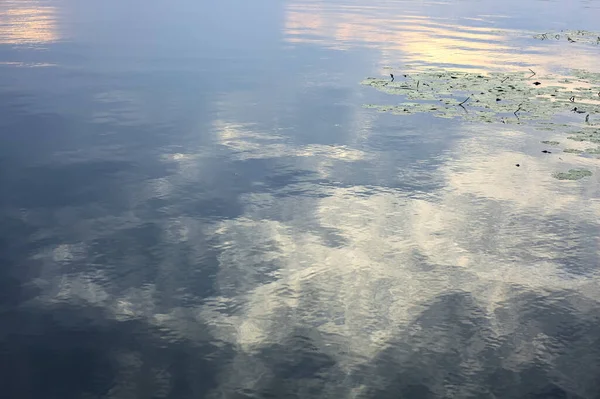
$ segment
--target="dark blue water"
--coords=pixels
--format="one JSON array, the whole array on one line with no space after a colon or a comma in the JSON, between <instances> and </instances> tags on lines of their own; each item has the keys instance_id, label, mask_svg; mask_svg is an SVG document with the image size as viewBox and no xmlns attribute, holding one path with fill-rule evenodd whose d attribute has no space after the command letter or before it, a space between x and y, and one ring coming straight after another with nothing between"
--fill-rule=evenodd
<instances>
[{"instance_id":1,"label":"dark blue water","mask_svg":"<svg viewBox=\"0 0 600 399\"><path fill-rule=\"evenodd\" d=\"M600 159L541 153L541 141L561 136L518 126L489 125L418 115L406 117L377 113L362 104L401 101L359 84L366 76L400 75L405 68L436 67L487 72L535 69L539 73L579 67L598 72L598 47L538 42L531 35L557 29L597 29L600 4L594 1L330 1L294 0L149 1L5 0L0 3L0 393L2 399L183 398L600 398ZM587 167L594 175L574 183L555 180L551 172L573 166Z\"/></svg>"}]
</instances>

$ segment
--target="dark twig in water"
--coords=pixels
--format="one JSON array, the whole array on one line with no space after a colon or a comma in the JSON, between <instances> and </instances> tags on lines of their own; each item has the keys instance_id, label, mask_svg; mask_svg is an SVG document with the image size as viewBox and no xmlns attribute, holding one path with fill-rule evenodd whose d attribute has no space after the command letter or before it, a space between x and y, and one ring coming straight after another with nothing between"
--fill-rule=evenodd
<instances>
[{"instance_id":1,"label":"dark twig in water","mask_svg":"<svg viewBox=\"0 0 600 399\"><path fill-rule=\"evenodd\" d=\"M419 80L417 83L416 89L418 90L420 82Z\"/></svg>"},{"instance_id":2,"label":"dark twig in water","mask_svg":"<svg viewBox=\"0 0 600 399\"><path fill-rule=\"evenodd\" d=\"M461 106L465 103L470 99L470 95L469 97L467 97L464 101L459 104L459 106Z\"/></svg>"},{"instance_id":3,"label":"dark twig in water","mask_svg":"<svg viewBox=\"0 0 600 399\"><path fill-rule=\"evenodd\" d=\"M392 83L394 80L395 79L393 74L390 74L391 80Z\"/></svg>"},{"instance_id":4,"label":"dark twig in water","mask_svg":"<svg viewBox=\"0 0 600 399\"><path fill-rule=\"evenodd\" d=\"M521 106L522 104L522 103L518 105L518 109L514 112L514 114L517 118L518 120L518 112L522 110Z\"/></svg>"},{"instance_id":5,"label":"dark twig in water","mask_svg":"<svg viewBox=\"0 0 600 399\"><path fill-rule=\"evenodd\" d=\"M510 78L508 76L504 78L501 82L502 83L503 83Z\"/></svg>"},{"instance_id":6,"label":"dark twig in water","mask_svg":"<svg viewBox=\"0 0 600 399\"><path fill-rule=\"evenodd\" d=\"M532 75L527 78L529 79L536 75L536 72L535 72L531 69L528 70L532 72Z\"/></svg>"}]
</instances>

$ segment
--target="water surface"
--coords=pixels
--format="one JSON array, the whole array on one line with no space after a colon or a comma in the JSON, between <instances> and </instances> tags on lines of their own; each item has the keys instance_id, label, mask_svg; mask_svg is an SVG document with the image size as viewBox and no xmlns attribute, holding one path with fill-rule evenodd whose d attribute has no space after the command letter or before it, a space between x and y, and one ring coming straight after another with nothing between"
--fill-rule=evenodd
<instances>
[{"instance_id":1,"label":"water surface","mask_svg":"<svg viewBox=\"0 0 600 399\"><path fill-rule=\"evenodd\" d=\"M534 69L539 74L582 68L598 72L598 46L533 40L533 34L552 30L597 28L600 6L594 1L314 1L310 0L201 2L33 0L6 0L0 4L0 219L0 397L15 398L600 398L600 179L600 160L594 157L542 152L541 140L566 141L566 132L536 130L526 125L484 124L420 115L406 117L377 113L362 104L401 101L359 84L363 78L429 67L486 73ZM585 166L593 176L571 183L552 178L553 171Z\"/></svg>"}]
</instances>

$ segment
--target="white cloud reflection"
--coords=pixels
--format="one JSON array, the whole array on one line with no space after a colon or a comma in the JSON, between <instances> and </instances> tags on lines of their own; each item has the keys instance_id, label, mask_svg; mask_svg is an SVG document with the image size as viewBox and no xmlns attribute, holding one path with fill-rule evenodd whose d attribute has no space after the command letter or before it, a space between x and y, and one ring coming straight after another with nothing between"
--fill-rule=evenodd
<instances>
[{"instance_id":1,"label":"white cloud reflection","mask_svg":"<svg viewBox=\"0 0 600 399\"><path fill-rule=\"evenodd\" d=\"M276 131L272 133L257 132L252 125L231 124L218 119L214 124L214 128L218 133L218 142L232 151L233 159L240 160L273 158L288 157L318 157L350 162L367 159L366 154L362 151L344 146L311 144L300 146L290 145L289 140Z\"/></svg>"},{"instance_id":2,"label":"white cloud reflection","mask_svg":"<svg viewBox=\"0 0 600 399\"><path fill-rule=\"evenodd\" d=\"M175 168L171 175L145 179L129 197L129 209L115 216L100 208L91 221L72 217L82 244L62 243L37 255L43 264L42 278L50 276L51 284L38 282L43 289L42 301L81 301L105 308L117 320L141 318L197 343L208 338L201 325L207 322L212 336L238 349L235 357L223 373L222 388L253 388L269 368L251 355L276 343L283 343L298 327L317 331L321 339L314 343L347 373L376 359L392 342L413 337L422 326L416 321L435 300L452 293L466 293L485 311L495 337L509 336L520 330L519 314L510 301L525 292L542 296L552 292L570 291L576 294L567 299L575 314L589 312L589 302L600 303L600 272L577 273L565 267L562 261L582 238L573 232L566 246L551 223L558 218L561 228L588 223L595 227L600 217L600 202L588 200L598 186L596 160L572 157L567 161L528 155L513 143L531 140L526 133L507 130L465 132L464 138L453 145L447 160L434 171L446 185L426 198L413 198L401 189L381 185L335 184L334 180L351 177L349 165L379 162L390 149L374 150L365 145L374 133L371 124L348 145L300 144L279 129L267 130L251 123L239 123L234 118L218 117L213 123L214 147L165 150L159 159ZM414 30L372 34L372 26L385 26L387 20L362 20L340 13L347 21L320 20L317 13L290 16L287 33L299 36L333 23L334 43L364 42L379 46L382 42L397 43L383 49L382 64L394 60L384 54L399 50L430 62L475 65L486 69L498 61L498 48L502 63L515 62L515 55L502 46L469 40L475 38L494 42L488 34L475 29L456 40L441 23L434 31L443 40L415 28L423 19L412 20ZM181 189L192 185L198 193L221 175L214 174L215 158L242 163L254 160L273 160L293 170L307 170L332 183L324 186L300 179L282 188L239 194L240 214L229 218L199 220L174 207L161 208L161 219L146 220L143 207L153 200L188 199ZM158 245L161 253L154 281L119 289L112 275L92 268L62 274L56 271L95 257L88 244L115 235L124 239L151 221L159 226ZM105 92L95 99L107 108L94 115L96 122L136 127L152 119L137 96L124 91ZM191 271L182 269L181 253L189 248L186 260L198 268L206 267L209 242L216 250L215 294L201 300L187 284ZM517 369L543 352L534 345L544 345L544 332L522 330L511 353L506 356L507 368ZM574 164L594 169L594 176L586 182L560 182L551 178L551 171ZM145 248L122 255L123 263L109 267L143 274ZM448 351L447 342L432 342L434 350ZM175 298L195 299L195 305L182 306ZM475 362L480 350L474 344L469 358ZM599 241L584 250L598 255ZM504 309L510 316L496 314L496 309ZM364 122L364 115L350 116ZM326 38L328 30L316 32ZM401 167L420 168L408 163ZM224 150L217 156L210 152Z\"/></svg>"},{"instance_id":3,"label":"white cloud reflection","mask_svg":"<svg viewBox=\"0 0 600 399\"><path fill-rule=\"evenodd\" d=\"M437 171L448 184L427 199L409 197L402 190L378 186L319 186L303 181L275 192L252 192L241 195L242 212L239 216L207 224L190 217L174 217L162 223L161 247L165 256L159 266L159 280L123 290L115 290L109 276L97 271L73 272L46 286L44 298L49 301L84 301L109 310L118 321L139 317L170 331L170 335L200 341L208 338L200 323L207 323L212 335L238 349L234 359L222 375L222 389L255 388L269 367L252 356L262 349L285 341L298 327L320 332L315 344L347 374L377 358L389 345L404 336L409 339L423 327L416 321L435 300L456 292L469 294L491 322L493 336L504 337L519 333L513 352L507 354L504 367L515 370L545 354L543 331L522 330L519 311L510 301L526 292L542 296L554 292L574 292L567 300L575 314L589 312L589 302L600 303L600 273L589 270L585 273L572 272L561 263L580 237L574 234L571 245L563 246L555 228L544 226L554 218L567 221L563 226L597 222L600 215L599 203L584 200L591 189L597 189L597 182L562 183L548 176L559 160L525 156L514 144L522 133L509 130L484 132L478 129L454 144L449 159ZM347 162L377 160L377 153L346 148L297 145L282 136L258 131L255 126L217 121L216 137L235 160L262 159L299 159L303 168L312 168L326 179L337 164L323 170L320 165L325 159ZM215 294L196 306L157 305L157 298L186 291L185 273L176 262L180 245L192 245L200 268L206 249L200 246L206 237L218 248ZM48 270L55 270L59 265L90 257L87 245L61 244L45 255L40 254ZM182 181L198 181L187 169L197 170L205 158L176 153L165 156L168 162L188 163L169 182L168 193ZM123 215L122 229L144 226L142 217ZM430 343L444 352L452 342ZM591 166L591 159L569 158ZM598 253L599 241L586 251ZM301 186L305 192L286 195ZM478 352L473 346L471 355L476 360ZM102 236L95 231L87 240ZM515 159L524 166L515 168ZM46 275L61 275L50 271Z\"/></svg>"},{"instance_id":4,"label":"white cloud reflection","mask_svg":"<svg viewBox=\"0 0 600 399\"><path fill-rule=\"evenodd\" d=\"M486 313L498 338L512 334L521 329L517 320L511 322L495 313L495 309L511 310L510 301L527 291L542 296L550 292L576 292L569 302L577 314L590 311L585 302L577 297L600 303L600 292L594 289L600 282L600 273L590 270L582 275L566 269L561 258L573 248L560 246L561 234L545 224L558 217L569 221L558 228L585 222L597 223L600 211L597 203L583 200L586 194L579 183L567 185L551 178L549 172L556 165L541 158L529 157L523 162L524 153L504 150L507 138L519 133L509 131L495 135L491 131L483 140L479 130L455 145L453 160L438 170L449 184L432 200L411 199L398 190L361 187L323 189L321 197L302 202L292 197L270 198L268 194L245 197L246 211L242 217L221 222L214 230L223 247L219 259L218 285L227 300L237 302L239 311L232 315L220 312L221 298L202 309L202 319L211 320L217 336L224 337L248 354L285 339L299 326L314 328L326 337L321 347L349 372L354 367L373 358L402 332L409 335L416 319L435 300L453 292L468 293ZM532 359L542 350L527 349L528 342L538 339L537 332L526 332L533 335L523 339L510 356L516 369ZM312 215L302 222L263 218L268 207L277 207L276 215L295 214ZM340 239L334 246L324 239L325 231L334 231ZM596 240L588 250L597 255L600 242ZM328 351L329 345L344 346L344 351ZM518 159L526 166L517 170L514 159ZM229 382L240 381L240 375L232 375ZM538 247L530 240L551 244ZM246 379L250 385L258 376Z\"/></svg>"}]
</instances>

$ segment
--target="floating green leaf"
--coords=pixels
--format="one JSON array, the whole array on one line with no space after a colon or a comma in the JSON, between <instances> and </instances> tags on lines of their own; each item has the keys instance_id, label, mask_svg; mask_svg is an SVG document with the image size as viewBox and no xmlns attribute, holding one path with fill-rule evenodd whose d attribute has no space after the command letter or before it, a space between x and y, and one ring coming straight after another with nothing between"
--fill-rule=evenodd
<instances>
[{"instance_id":1,"label":"floating green leaf","mask_svg":"<svg viewBox=\"0 0 600 399\"><path fill-rule=\"evenodd\" d=\"M600 129L585 129L578 131L574 132L573 135L566 137L571 140L583 142L600 143Z\"/></svg>"},{"instance_id":2,"label":"floating green leaf","mask_svg":"<svg viewBox=\"0 0 600 399\"><path fill-rule=\"evenodd\" d=\"M592 175L592 172L586 169L579 168L577 169L571 169L567 172L560 172L556 173L553 175L556 179L563 180L578 180Z\"/></svg>"},{"instance_id":3,"label":"floating green leaf","mask_svg":"<svg viewBox=\"0 0 600 399\"><path fill-rule=\"evenodd\" d=\"M596 147L598 148L589 148L585 150L585 153L597 155L598 154L600 154L600 147Z\"/></svg>"}]
</instances>

